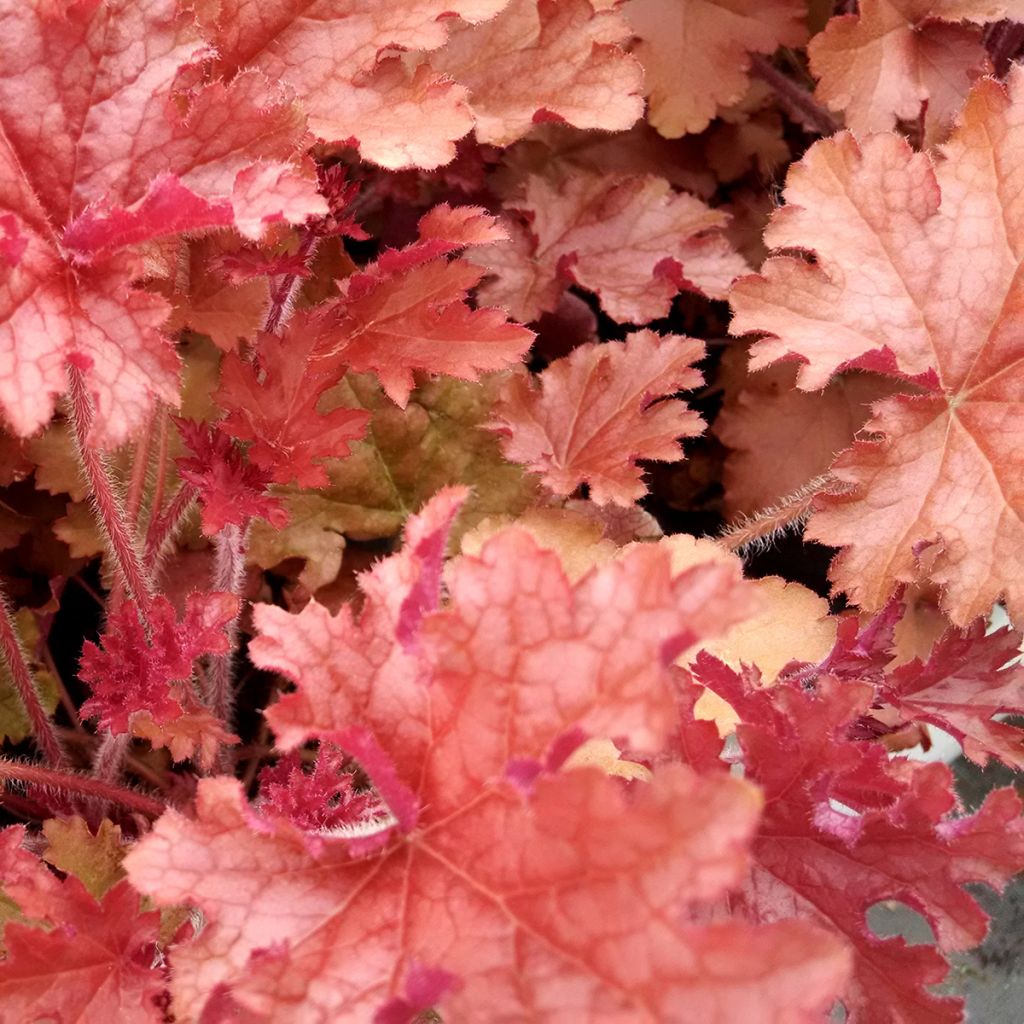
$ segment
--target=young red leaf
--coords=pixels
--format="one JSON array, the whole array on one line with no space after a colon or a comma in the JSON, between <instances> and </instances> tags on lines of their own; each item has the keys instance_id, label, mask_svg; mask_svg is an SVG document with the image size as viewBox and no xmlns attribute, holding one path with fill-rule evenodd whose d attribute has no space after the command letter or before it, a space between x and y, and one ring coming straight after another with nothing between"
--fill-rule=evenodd
<instances>
[{"instance_id":1,"label":"young red leaf","mask_svg":"<svg viewBox=\"0 0 1024 1024\"><path fill-rule=\"evenodd\" d=\"M927 722L951 733L962 743L966 756L984 766L992 755L1016 770L1024 769L1024 734L1019 727L992 720L999 713L1019 714L1024 712L1024 669L1019 665L1003 668L1019 655L1019 635L1005 629L985 636L983 621L977 621L965 633L951 629L938 640L927 660L914 659L886 676L880 694L908 720Z\"/></svg>"},{"instance_id":2,"label":"young red leaf","mask_svg":"<svg viewBox=\"0 0 1024 1024\"><path fill-rule=\"evenodd\" d=\"M756 865L742 900L755 920L777 920L780 915L806 917L834 930L854 949L854 978L842 998L851 1024L878 1024L895 1019L961 1021L962 1000L932 995L926 987L943 980L948 965L932 945L907 946L901 939L880 939L870 931L865 915L872 904L891 899L902 901L927 916L943 952L973 947L984 938L988 919L962 885L982 881L998 889L1024 865L1024 826L1020 802L1011 788L992 792L978 812L961 817L946 765L889 761L881 744L847 739L850 731L874 699L872 686L820 677L809 692L800 683L784 682L769 690L761 689L755 669L740 675L703 653L697 661L699 679L730 703L740 717L737 735L742 751L745 776L759 783L766 797L765 813L752 849Z\"/></svg>"},{"instance_id":3,"label":"young red leaf","mask_svg":"<svg viewBox=\"0 0 1024 1024\"><path fill-rule=\"evenodd\" d=\"M116 733L128 732L132 715L146 710L158 725L174 720L190 709L182 704L188 691L171 685L191 678L194 660L202 654L223 652L228 649L224 627L238 614L238 598L228 593L198 594L189 595L184 616L179 620L167 598L159 596L152 602L147 631L134 601L125 600L110 616L99 647L88 640L84 645L79 677L92 688L92 696L82 704L82 715L98 717L102 726Z\"/></svg>"},{"instance_id":4,"label":"young red leaf","mask_svg":"<svg viewBox=\"0 0 1024 1024\"><path fill-rule=\"evenodd\" d=\"M336 830L338 835L381 817L386 810L372 791L357 791L355 773L344 768L345 755L338 747L322 746L311 772L304 771L302 759L296 751L289 752L274 765L260 771L258 809L264 816L285 818L302 831L317 832Z\"/></svg>"},{"instance_id":5,"label":"young red leaf","mask_svg":"<svg viewBox=\"0 0 1024 1024\"><path fill-rule=\"evenodd\" d=\"M30 435L51 417L56 396L65 390L65 364L70 357L85 370L97 407L93 441L120 444L159 401L176 405L178 357L158 329L169 311L164 300L136 285L147 269L137 253L116 246L228 220L253 231L267 219L301 215L324 204L316 198L312 173L289 165L305 138L304 120L287 96L257 73L241 76L227 87L215 82L186 94L177 75L207 53L187 14L178 15L172 0L109 3L21 4L6 18L0 52L5 72L0 81L0 114L5 128L0 150L0 206L7 216L5 235L17 239L18 261L8 260L0 287L0 347L4 367L0 382L0 407L17 434ZM253 166L276 169L274 186L252 196Z\"/></svg>"},{"instance_id":6,"label":"young red leaf","mask_svg":"<svg viewBox=\"0 0 1024 1024\"><path fill-rule=\"evenodd\" d=\"M118 882L97 901L73 874L60 882L37 857L20 848L26 829L16 825L0 832L0 883L6 896L17 904L33 925L8 921L2 935L7 955L0 963L0 1014L5 1022L54 1020L67 1021L109 1020L134 1024L158 1024L166 1018L159 1001L167 983L164 970L154 965L160 918L157 912L140 913L140 898L127 881Z\"/></svg>"},{"instance_id":7,"label":"young red leaf","mask_svg":"<svg viewBox=\"0 0 1024 1024\"><path fill-rule=\"evenodd\" d=\"M178 429L191 453L189 457L176 459L179 476L199 491L203 532L211 537L228 524L244 526L253 518L261 518L279 529L287 523L289 517L278 500L264 493L271 477L268 472L245 460L242 453L229 437L213 425L177 418Z\"/></svg>"},{"instance_id":8,"label":"young red leaf","mask_svg":"<svg viewBox=\"0 0 1024 1024\"><path fill-rule=\"evenodd\" d=\"M296 481L300 486L321 487L329 482L321 463L329 457L343 457L349 453L349 444L363 436L370 416L362 410L339 408L323 414L316 408L325 392L339 382L345 370L331 350L317 314L302 314L292 319L282 335L260 333L255 359L250 361L233 352L224 357L217 400L228 414L218 428L239 440L252 442L248 450L248 461L268 479L281 484Z\"/></svg>"},{"instance_id":9,"label":"young red leaf","mask_svg":"<svg viewBox=\"0 0 1024 1024\"><path fill-rule=\"evenodd\" d=\"M673 297L684 287L716 297L723 296L732 280L747 269L744 262L730 247L721 232L729 219L692 196L673 192L667 180L652 176L627 177L576 171L557 184L537 175L527 179L524 198L508 204L522 214L527 224L508 222L513 242L489 253L489 268L498 277L481 288L481 299L503 305L517 318L527 322L555 309L569 284L576 284L597 294L605 311L616 321L643 324L668 314Z\"/></svg>"},{"instance_id":10,"label":"young red leaf","mask_svg":"<svg viewBox=\"0 0 1024 1024\"><path fill-rule=\"evenodd\" d=\"M798 46L806 37L806 7L797 0L688 0L681 4L673 0L629 0L623 12L639 41L634 51L643 65L650 123L668 139L704 130L722 107L738 102L746 92L751 53L772 53L780 46Z\"/></svg>"},{"instance_id":11,"label":"young red leaf","mask_svg":"<svg viewBox=\"0 0 1024 1024\"><path fill-rule=\"evenodd\" d=\"M545 485L557 495L569 495L585 482L595 503L629 506L647 492L636 459L678 461L682 456L678 438L698 435L704 427L700 417L679 400L657 401L675 391L697 387L703 378L691 365L704 355L703 343L674 334L662 337L649 330L631 334L624 343L584 344L540 373L538 388L523 374L511 378L495 411L495 429L500 430L504 455L540 474Z\"/></svg>"},{"instance_id":12,"label":"young red leaf","mask_svg":"<svg viewBox=\"0 0 1024 1024\"><path fill-rule=\"evenodd\" d=\"M1024 580L1015 565L1024 541L1024 470L1018 438L1024 428L1020 332L1021 286L1015 224L1019 218L1014 156L1023 139L1024 76L1015 70L1007 87L986 79L972 93L958 129L938 166L893 135L874 136L861 147L848 134L816 144L789 174L785 207L775 216L766 236L770 246L813 250L816 263L780 256L767 261L762 277L744 279L734 288L734 332L761 330L773 334L753 346L753 368L790 354L805 359L797 384L808 390L822 387L836 370L854 365L897 372L923 386L923 395L882 400L866 428L876 439L859 441L831 470L850 491L823 499L807 530L810 538L844 548L831 569L835 585L868 610L882 606L899 582L928 577L943 588L942 606L957 625L967 625L1005 595L1011 618L1024 617Z\"/></svg>"}]
</instances>

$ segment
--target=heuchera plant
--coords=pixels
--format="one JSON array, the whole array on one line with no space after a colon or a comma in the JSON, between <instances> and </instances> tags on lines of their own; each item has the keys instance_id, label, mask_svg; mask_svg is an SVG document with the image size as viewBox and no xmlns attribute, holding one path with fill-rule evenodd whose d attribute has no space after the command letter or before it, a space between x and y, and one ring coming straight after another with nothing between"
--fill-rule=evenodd
<instances>
[{"instance_id":1,"label":"heuchera plant","mask_svg":"<svg viewBox=\"0 0 1024 1024\"><path fill-rule=\"evenodd\" d=\"M945 732L974 763L1024 768L1024 671L1016 662L1024 616L1024 75L1022 0L90 0L0 0L0 864L0 1022L602 1024L848 1021L852 1024L959 1022L964 1003L942 986L951 954L980 944L988 921L966 884L1002 887L1024 864L1021 801L1005 787L968 812L945 764L907 757ZM918 945L874 932L867 912L890 900L923 914L934 940Z\"/></svg>"}]
</instances>

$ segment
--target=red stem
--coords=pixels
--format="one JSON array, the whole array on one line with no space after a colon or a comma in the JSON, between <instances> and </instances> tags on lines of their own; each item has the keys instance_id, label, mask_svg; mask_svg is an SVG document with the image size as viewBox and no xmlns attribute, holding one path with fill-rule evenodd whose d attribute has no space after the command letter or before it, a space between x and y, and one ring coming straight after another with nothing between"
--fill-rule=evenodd
<instances>
[{"instance_id":1,"label":"red stem","mask_svg":"<svg viewBox=\"0 0 1024 1024\"><path fill-rule=\"evenodd\" d=\"M144 570L135 542L134 533L129 526L122 503L117 495L101 454L91 443L90 435L93 419L93 406L81 371L72 364L69 368L72 425L79 456L91 488L99 527L104 535L119 575L129 595L139 606L143 619L147 619L153 592L152 581Z\"/></svg>"},{"instance_id":2,"label":"red stem","mask_svg":"<svg viewBox=\"0 0 1024 1024\"><path fill-rule=\"evenodd\" d=\"M150 571L155 570L164 546L174 535L180 527L197 496L197 491L190 483L182 482L174 496L163 511L155 511L151 517L145 541L143 559L145 567Z\"/></svg>"},{"instance_id":3,"label":"red stem","mask_svg":"<svg viewBox=\"0 0 1024 1024\"><path fill-rule=\"evenodd\" d=\"M263 329L268 333L274 333L278 328L287 309L296 285L299 280L298 275L290 274L284 276L277 286L272 290L270 306L268 310ZM319 237L314 231L306 227L297 254L307 265L314 253Z\"/></svg>"},{"instance_id":4,"label":"red stem","mask_svg":"<svg viewBox=\"0 0 1024 1024\"><path fill-rule=\"evenodd\" d=\"M133 467L125 502L125 512L128 523L137 529L138 518L147 475L153 424L151 416L145 426L135 446Z\"/></svg>"},{"instance_id":5,"label":"red stem","mask_svg":"<svg viewBox=\"0 0 1024 1024\"><path fill-rule=\"evenodd\" d=\"M56 770L35 765L0 759L0 779L19 782L66 794L80 795L117 804L152 818L159 817L167 808L163 802L135 791L72 772Z\"/></svg>"},{"instance_id":6,"label":"red stem","mask_svg":"<svg viewBox=\"0 0 1024 1024\"><path fill-rule=\"evenodd\" d=\"M226 628L229 645L226 653L214 656L210 660L207 681L206 704L230 729L233 714L234 696L232 682L232 673L239 632L239 618L237 614ZM230 592L237 596L241 594L245 565L245 545L246 535L238 525L227 524L214 536L215 562L212 590Z\"/></svg>"},{"instance_id":7,"label":"red stem","mask_svg":"<svg viewBox=\"0 0 1024 1024\"><path fill-rule=\"evenodd\" d=\"M156 517L162 505L167 476L167 458L169 443L169 416L166 408L161 406L158 414L159 418L159 431L155 464L155 475L149 515L150 523Z\"/></svg>"},{"instance_id":8,"label":"red stem","mask_svg":"<svg viewBox=\"0 0 1024 1024\"><path fill-rule=\"evenodd\" d=\"M0 588L0 649L14 685L25 708L36 742L48 763L56 767L67 765L67 758L53 725L43 706L20 638L4 592Z\"/></svg>"}]
</instances>

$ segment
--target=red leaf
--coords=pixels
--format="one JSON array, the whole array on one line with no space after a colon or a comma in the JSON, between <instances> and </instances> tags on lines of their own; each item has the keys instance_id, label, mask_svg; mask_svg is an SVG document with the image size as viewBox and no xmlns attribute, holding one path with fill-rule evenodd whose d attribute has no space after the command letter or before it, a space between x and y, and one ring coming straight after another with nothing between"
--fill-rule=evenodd
<instances>
[{"instance_id":1,"label":"red leaf","mask_svg":"<svg viewBox=\"0 0 1024 1024\"><path fill-rule=\"evenodd\" d=\"M229 437L212 425L183 419L175 419L178 429L192 456L176 459L179 475L198 490L202 509L202 527L205 534L212 536L229 523L239 526L245 526L251 518L259 517L279 529L287 523L288 515L278 500L264 493L271 478L270 473L245 460L242 453Z\"/></svg>"},{"instance_id":2,"label":"red leaf","mask_svg":"<svg viewBox=\"0 0 1024 1024\"><path fill-rule=\"evenodd\" d=\"M539 389L524 374L511 378L495 411L494 428L500 431L504 456L540 474L546 486L558 495L570 495L580 484L588 484L593 501L628 506L646 493L637 459L677 461L683 457L678 438L700 434L704 422L680 400L658 401L673 392L698 386L703 378L691 365L703 357L703 343L685 337L642 331L629 335L625 343L583 344L539 374Z\"/></svg>"},{"instance_id":3,"label":"red leaf","mask_svg":"<svg viewBox=\"0 0 1024 1024\"><path fill-rule=\"evenodd\" d=\"M158 912L140 913L140 898L127 881L119 882L97 902L74 875L60 881L33 855L20 848L25 829L17 825L0 832L0 879L5 895L16 902L28 918L52 927L48 929L9 921L2 934L7 956L0 964L0 1001L4 1021L81 1021L104 1020L138 1024L158 1024L166 1018L158 1002L167 982L163 970L153 966L160 920Z\"/></svg>"},{"instance_id":4,"label":"red leaf","mask_svg":"<svg viewBox=\"0 0 1024 1024\"><path fill-rule=\"evenodd\" d=\"M475 381L481 373L505 368L517 361L530 346L534 334L522 326L508 322L506 313L498 308L472 309L466 302L468 291L478 284L484 272L463 259L445 260L444 255L471 244L489 243L505 235L480 208L452 209L444 205L426 214L420 222L420 241L400 250L388 250L380 259L342 283L342 298L318 310L318 322L325 340L354 371L375 371L389 397L404 408L412 389L414 370Z\"/></svg>"},{"instance_id":5,"label":"red leaf","mask_svg":"<svg viewBox=\"0 0 1024 1024\"><path fill-rule=\"evenodd\" d=\"M986 934L987 917L962 885L977 881L999 888L1024 865L1024 830L1020 802L1011 788L992 792L977 813L961 817L947 766L888 760L884 747L874 742L852 742L845 737L873 701L873 687L821 677L810 692L797 683L782 683L770 690L759 689L755 670L742 677L704 653L698 657L699 679L729 702L741 718L738 733L745 775L763 787L767 804L753 852L757 864L744 896L750 914L761 921L803 916L833 929L854 949L854 977L843 998L852 1024L880 1024L896 1019L959 1022L962 1000L932 995L926 987L942 980L948 967L936 949L928 945L908 946L900 939L879 939L869 928L864 915L873 904L893 898L925 914L943 952L976 946Z\"/></svg>"},{"instance_id":6,"label":"red leaf","mask_svg":"<svg viewBox=\"0 0 1024 1024\"><path fill-rule=\"evenodd\" d=\"M238 598L228 593L195 593L188 596L185 615L179 620L167 598L159 595L151 604L148 635L135 602L127 600L111 613L99 646L88 641L84 644L79 677L91 687L93 694L82 706L82 715L98 717L101 725L116 733L128 732L130 716L146 710L158 724L175 720L187 709L182 703L187 692L170 684L191 678L194 660L202 654L226 652L229 643L223 629L238 613Z\"/></svg>"},{"instance_id":7,"label":"red leaf","mask_svg":"<svg viewBox=\"0 0 1024 1024\"><path fill-rule=\"evenodd\" d=\"M953 734L963 745L965 755L983 766L992 755L1017 770L1024 769L1024 734L1018 726L993 721L993 716L1002 713L1021 714L1024 710L1024 669L1019 665L1004 669L1007 663L1019 656L1019 635L1005 629L985 636L985 623L979 620L966 631L949 630L936 643L926 662L916 659L887 675L881 689L882 695L907 719L927 722Z\"/></svg>"}]
</instances>

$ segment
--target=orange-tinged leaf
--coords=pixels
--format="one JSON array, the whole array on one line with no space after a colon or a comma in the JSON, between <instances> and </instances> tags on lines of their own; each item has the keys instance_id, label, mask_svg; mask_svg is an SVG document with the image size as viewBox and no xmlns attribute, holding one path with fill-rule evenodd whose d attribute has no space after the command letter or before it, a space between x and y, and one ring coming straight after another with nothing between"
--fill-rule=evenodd
<instances>
[{"instance_id":1,"label":"orange-tinged leaf","mask_svg":"<svg viewBox=\"0 0 1024 1024\"><path fill-rule=\"evenodd\" d=\"M585 482L595 503L629 505L646 493L637 459L678 461L682 454L678 438L699 434L704 426L699 416L677 399L658 401L669 393L698 386L703 378L692 366L703 356L703 343L677 335L659 336L650 330L630 334L625 343L583 344L541 372L537 388L523 375L511 377L495 413L495 427L501 434L504 455L540 474L545 485L556 494L569 495Z\"/></svg>"},{"instance_id":2,"label":"orange-tinged leaf","mask_svg":"<svg viewBox=\"0 0 1024 1024\"><path fill-rule=\"evenodd\" d=\"M808 390L822 387L836 370L858 366L881 369L911 380L923 390L879 402L865 430L873 435L839 457L831 470L849 492L821 498L807 536L844 549L832 566L835 585L868 610L882 606L899 583L928 578L943 588L942 607L957 624L966 625L1004 595L1012 618L1024 617L1024 583L1016 565L1024 542L1021 437L1024 433L1021 262L1018 148L1024 143L1024 76L1015 70L1006 87L986 79L971 93L960 125L937 166L893 135L874 136L861 147L848 134L817 144L791 172L786 191L787 206L776 215L766 237L770 245L814 251L815 264L780 255L766 262L762 277L744 279L735 286L733 331L761 330L772 333L753 347L754 368L789 354L803 359L797 384Z\"/></svg>"},{"instance_id":3,"label":"orange-tinged leaf","mask_svg":"<svg viewBox=\"0 0 1024 1024\"><path fill-rule=\"evenodd\" d=\"M631 33L619 13L612 9L596 11L589 0L512 0L501 14L483 24L455 32L445 48L430 59L433 66L449 74L468 89L478 141L505 147L526 135L537 120L560 120L579 128L619 131L629 128L643 114L642 71L636 59L621 49Z\"/></svg>"},{"instance_id":4,"label":"orange-tinged leaf","mask_svg":"<svg viewBox=\"0 0 1024 1024\"><path fill-rule=\"evenodd\" d=\"M605 311L616 321L643 324L669 313L672 298L684 287L721 298L733 279L747 268L743 260L733 252L721 233L729 218L686 193L675 193L665 179L652 176L623 177L576 170L558 183L533 175L527 179L524 197L508 204L524 216L526 224L510 223L511 243L488 252L488 266L498 277L481 289L481 298L507 307L512 315L525 322L556 309L564 290L573 283L597 294Z\"/></svg>"},{"instance_id":5,"label":"orange-tinged leaf","mask_svg":"<svg viewBox=\"0 0 1024 1024\"><path fill-rule=\"evenodd\" d=\"M963 102L974 79L991 70L978 26L1005 18L1024 18L1024 2L1011 0L862 0L857 13L834 17L808 47L812 72L820 80L815 94L832 109L844 111L847 125L858 134L893 129L898 120L915 121L924 109L925 128L929 141L939 141Z\"/></svg>"},{"instance_id":6,"label":"orange-tinged leaf","mask_svg":"<svg viewBox=\"0 0 1024 1024\"><path fill-rule=\"evenodd\" d=\"M725 505L727 516L752 515L794 492L827 471L838 453L849 447L869 416L872 403L899 390L895 383L878 375L850 373L833 378L822 392L810 393L795 388L796 368L791 364L779 363L750 374L724 373L725 399L711 431L731 450L724 467ZM723 368L730 355L745 357L743 351L729 350Z\"/></svg>"},{"instance_id":7,"label":"orange-tinged leaf","mask_svg":"<svg viewBox=\"0 0 1024 1024\"><path fill-rule=\"evenodd\" d=\"M749 53L773 53L780 45L797 46L806 38L806 7L800 0L629 0L623 11L639 40L634 51L644 67L650 121L664 137L673 138L705 129L721 107L740 101L748 85Z\"/></svg>"},{"instance_id":8,"label":"orange-tinged leaf","mask_svg":"<svg viewBox=\"0 0 1024 1024\"><path fill-rule=\"evenodd\" d=\"M504 238L506 233L479 207L455 209L442 205L421 219L419 241L399 250L386 250L378 260L342 282L340 299L316 310L314 324L320 335L319 346L323 352L337 356L356 372L374 371L388 397L404 408L414 387L413 372L418 370L476 381L483 372L505 369L517 361L533 343L533 332L509 320L506 312L498 308L471 308L467 302L469 290L479 283L484 271L464 258L446 259L447 254L467 246L484 246Z\"/></svg>"},{"instance_id":9,"label":"orange-tinged leaf","mask_svg":"<svg viewBox=\"0 0 1024 1024\"><path fill-rule=\"evenodd\" d=\"M309 114L311 128L324 140L358 142L363 157L389 168L416 166L430 168L449 162L455 155L454 142L474 126L464 87L433 70L427 62L411 69L399 59L380 56L400 50L431 51L443 45L457 16L472 24L495 16L509 0L399 0L383 4L373 0L276 0L272 3L252 3L247 0L222 0L200 8L200 18L207 36L217 46L220 69L227 77L246 67L257 67L273 78L287 82Z\"/></svg>"}]
</instances>

